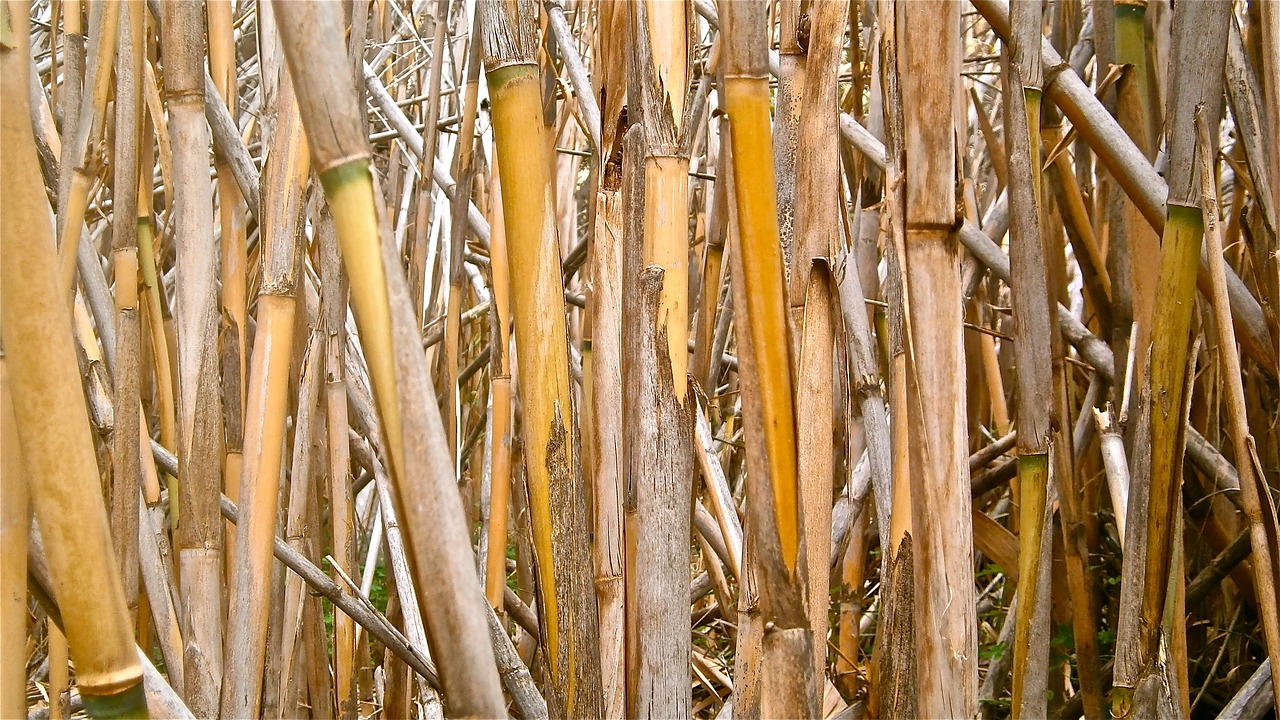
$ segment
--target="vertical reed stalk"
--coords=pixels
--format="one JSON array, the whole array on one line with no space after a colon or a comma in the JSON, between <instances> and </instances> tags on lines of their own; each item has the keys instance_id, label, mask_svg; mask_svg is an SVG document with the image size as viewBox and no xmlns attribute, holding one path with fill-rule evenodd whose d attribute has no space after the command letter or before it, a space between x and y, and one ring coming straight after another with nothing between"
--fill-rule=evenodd
<instances>
[{"instance_id":1,"label":"vertical reed stalk","mask_svg":"<svg viewBox=\"0 0 1280 720\"><path fill-rule=\"evenodd\" d=\"M178 0L164 5L161 41L165 56L164 97L169 113L169 129L173 158L175 235L178 245L178 415L179 503L173 504L175 487L170 492L181 570L181 593L184 623L186 700L195 713L202 716L216 714L222 676L222 529L217 505L221 489L222 422L218 374L216 254L213 238L213 197L208 175L210 138L203 114L204 19L200 2L193 0Z\"/></svg>"},{"instance_id":2,"label":"vertical reed stalk","mask_svg":"<svg viewBox=\"0 0 1280 720\"><path fill-rule=\"evenodd\" d=\"M965 387L955 379L965 374L958 243L952 229L958 226L955 192L956 151L953 130L960 62L959 5L948 1L909 1L895 3L897 43L896 67L904 106L905 253L901 260L905 277L908 381L907 406L911 435L913 540L919 683L919 711L922 717L972 716L977 711L976 637L972 620L976 600L972 583L954 583L954 579L968 576L973 559L969 483L956 481L968 477Z\"/></svg>"},{"instance_id":3,"label":"vertical reed stalk","mask_svg":"<svg viewBox=\"0 0 1280 720\"><path fill-rule=\"evenodd\" d=\"M1011 238L1010 245L1011 291L1014 308L1014 348L1017 371L1019 577L1013 651L1013 718L1043 717L1047 712L1048 670L1048 610L1051 599L1038 596L1048 565L1041 562L1046 500L1049 488L1051 380L1049 296L1045 244L1041 229L1042 174L1040 129L1043 69L1040 54L1042 11L1039 3L1016 3L1011 6L1012 39L1004 59L1006 81L1003 92Z\"/></svg>"},{"instance_id":4,"label":"vertical reed stalk","mask_svg":"<svg viewBox=\"0 0 1280 720\"><path fill-rule=\"evenodd\" d=\"M553 715L596 718L602 713L598 629L587 539L587 509L578 466L578 443L569 384L568 353L548 141L543 124L536 35L538 7L532 0L511 3L487 0L479 5L481 34L492 105L494 135L501 174L516 340L521 366L522 435L537 565L541 639L549 667L549 706Z\"/></svg>"},{"instance_id":5,"label":"vertical reed stalk","mask_svg":"<svg viewBox=\"0 0 1280 720\"><path fill-rule=\"evenodd\" d=\"M818 703L813 683L814 645L805 602L805 574L797 470L796 418L793 397L790 327L778 225L773 150L759 139L769 136L768 5L763 2L726 3L721 17L724 61L724 101L732 125L731 144L736 211L740 238L740 272L733 282L746 295L739 341L739 372L747 445L749 530L748 556L754 555L759 594L759 611L763 624L760 717L813 717Z\"/></svg>"},{"instance_id":6,"label":"vertical reed stalk","mask_svg":"<svg viewBox=\"0 0 1280 720\"><path fill-rule=\"evenodd\" d=\"M268 618L271 612L272 543L276 532L292 358L295 344L298 245L302 241L304 201L310 170L307 141L299 115L291 78L284 77L278 89L274 144L264 172L262 281L257 302L257 328L250 366L244 433L244 461L239 491L241 514L235 538L235 571L228 621L226 679L222 695L222 714L236 717L257 715L263 684L262 676L267 644Z\"/></svg>"},{"instance_id":7,"label":"vertical reed stalk","mask_svg":"<svg viewBox=\"0 0 1280 720\"><path fill-rule=\"evenodd\" d=\"M135 1L124 3L116 71L114 178L112 238L116 310L116 361L113 370L114 432L112 436L111 514L115 553L120 563L126 602L133 616L137 607L139 578L139 527L138 498L141 473L140 444L140 362L139 280L137 251L140 135L148 129L142 118L142 65L145 60L145 5Z\"/></svg>"}]
</instances>

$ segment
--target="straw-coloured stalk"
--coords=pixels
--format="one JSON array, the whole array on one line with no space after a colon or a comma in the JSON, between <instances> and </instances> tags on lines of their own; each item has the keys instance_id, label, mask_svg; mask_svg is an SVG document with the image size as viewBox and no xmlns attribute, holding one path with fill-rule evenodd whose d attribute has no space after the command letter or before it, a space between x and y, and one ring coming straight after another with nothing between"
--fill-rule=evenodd
<instances>
[{"instance_id":1,"label":"straw-coloured stalk","mask_svg":"<svg viewBox=\"0 0 1280 720\"><path fill-rule=\"evenodd\" d=\"M59 277L64 293L70 293L73 288L77 258L77 249L84 226L84 219L90 186L99 169L98 158L92 151L99 142L106 124L102 122L108 99L113 62L116 52L121 11L125 4L120 1L91 6L90 19L92 28L83 84L80 88L80 106L75 110L74 133L69 132L60 171L58 217Z\"/></svg>"},{"instance_id":2,"label":"straw-coloured stalk","mask_svg":"<svg viewBox=\"0 0 1280 720\"><path fill-rule=\"evenodd\" d=\"M1040 142L1042 64L1039 51L1041 16L1040 3L1016 3L1010 8L1014 35L1005 59L1006 81L1003 93L1011 238L1010 253L1017 381L1019 532L1019 561L1018 608L1015 619L1012 680L1014 717L1034 718L1045 715L1048 672L1048 598L1038 596L1042 574L1048 572L1048 563L1042 563L1042 539L1045 533L1044 512L1049 480L1051 380L1049 296L1047 281L1045 244L1041 232L1041 179Z\"/></svg>"},{"instance_id":3,"label":"straw-coloured stalk","mask_svg":"<svg viewBox=\"0 0 1280 720\"><path fill-rule=\"evenodd\" d=\"M417 586L432 593L420 603L435 648L449 712L460 717L497 717L505 711L491 645L474 641L488 632L465 521L435 397L427 375L418 326L411 309L406 282L379 208L369 164L369 152L361 121L362 108L344 48L341 9L334 3L302 3L282 1L273 3L313 160L333 216L351 288L352 301L366 357L392 477L409 534L410 561Z\"/></svg>"},{"instance_id":4,"label":"straw-coloured stalk","mask_svg":"<svg viewBox=\"0 0 1280 720\"><path fill-rule=\"evenodd\" d=\"M349 423L346 395L345 361L346 341L346 285L342 273L335 227L326 206L322 208L316 233L320 256L321 295L320 304L321 325L325 346L323 403L325 403L330 507L333 541L332 555L344 570L355 569L357 550L355 508L350 467ZM343 612L334 615L334 680L338 716L344 720L355 720L358 712L356 694L356 629L354 620Z\"/></svg>"},{"instance_id":5,"label":"straw-coloured stalk","mask_svg":"<svg viewBox=\"0 0 1280 720\"><path fill-rule=\"evenodd\" d=\"M1157 631L1164 617L1179 503L1179 490L1185 434L1187 372L1190 328L1203 229L1194 156L1195 137L1192 116L1197 105L1204 104L1204 121L1216 128L1219 114L1222 78L1231 12L1230 2L1215 1L1181 4L1175 12L1170 72L1180 90L1169 97L1170 136L1169 141L1170 173L1168 215L1161 250L1148 382L1151 401L1149 447L1135 447L1136 465L1141 466L1142 455L1150 453L1150 492L1147 509L1146 565L1143 580L1139 645L1143 667L1149 670L1157 655ZM1147 479L1136 474L1133 483Z\"/></svg>"},{"instance_id":6,"label":"straw-coloured stalk","mask_svg":"<svg viewBox=\"0 0 1280 720\"><path fill-rule=\"evenodd\" d=\"M262 689L262 666L266 656L268 621L273 596L271 586L271 544L275 534L280 483L297 306L297 252L301 242L305 193L310 171L307 146L290 77L283 78L279 86L274 142L264 174L262 283L257 302L257 329L250 366L244 433L244 462L238 490L242 516L236 534L234 574L228 623L227 672L221 711L231 716L256 715Z\"/></svg>"},{"instance_id":7,"label":"straw-coloured stalk","mask_svg":"<svg viewBox=\"0 0 1280 720\"><path fill-rule=\"evenodd\" d=\"M730 251L736 257L734 286L745 297L739 342L739 365L747 446L748 482L748 566L754 562L759 591L759 612L763 624L759 712L762 717L813 717L816 712L816 695L812 681L814 644L807 617L797 467L796 419L792 393L791 333L779 236L772 147L759 141L770 134L768 61L767 2L740 2L723 5L724 98L730 121L732 168L740 247Z\"/></svg>"},{"instance_id":8,"label":"straw-coloured stalk","mask_svg":"<svg viewBox=\"0 0 1280 720\"><path fill-rule=\"evenodd\" d=\"M605 718L625 717L625 618L623 512L624 456L622 366L622 287L623 223L621 188L621 152L613 152L602 164L600 187L596 194L595 231L589 257L591 280L588 308L592 334L583 341L584 360L590 353L591 379L589 386L590 441L592 445L590 478L594 489L594 573L600 621L602 684ZM616 136L615 148L620 148L622 136Z\"/></svg>"},{"instance_id":9,"label":"straw-coloured stalk","mask_svg":"<svg viewBox=\"0 0 1280 720\"><path fill-rule=\"evenodd\" d=\"M630 82L628 88L630 122L644 129L645 168L643 264L659 266L664 272L658 321L667 325L667 338L677 400L684 401L688 363L688 191L689 149L685 145L682 129L689 124L685 114L685 94L690 81L691 6L682 0L645 0L631 4L631 33Z\"/></svg>"},{"instance_id":10,"label":"straw-coloured stalk","mask_svg":"<svg viewBox=\"0 0 1280 720\"><path fill-rule=\"evenodd\" d=\"M52 215L41 183L28 102L29 63L28 6L11 1L0 7L0 27L4 32L4 44L0 44L0 95L6 99L0 118L0 232L0 320L16 430L35 517L40 524L48 566L59 601L79 687L89 714L101 717L147 717L139 666L99 482L97 462L76 359L69 303L63 302L53 241ZM6 471L4 483L13 482Z\"/></svg>"},{"instance_id":11,"label":"straw-coloured stalk","mask_svg":"<svg viewBox=\"0 0 1280 720\"><path fill-rule=\"evenodd\" d=\"M137 250L137 200L139 184L139 135L148 129L142 121L142 64L145 60L144 23L145 5L137 1L124 3L116 71L114 178L112 238L116 310L116 362L111 374L114 382L113 412L111 510L115 552L123 570L122 581L126 600L132 615L138 601L138 497L141 474L139 379L139 280Z\"/></svg>"},{"instance_id":12,"label":"straw-coloured stalk","mask_svg":"<svg viewBox=\"0 0 1280 720\"><path fill-rule=\"evenodd\" d=\"M834 289L828 269L837 246L843 206L840 178L837 83L848 3L838 0L799 4L806 9L796 14L798 27L786 39L804 47L804 71L799 96L797 139L791 172L795 196L790 212L782 212L783 217L792 216L793 239L785 237L786 222L782 222L784 247L790 245L792 257L788 300L797 334L797 374L795 392L799 442L798 461L807 560L809 620L815 640L814 661L816 690L821 698L826 655L824 640L827 636L831 554L829 536L834 478L833 434L835 417L834 378Z\"/></svg>"},{"instance_id":13,"label":"straw-coloured stalk","mask_svg":"<svg viewBox=\"0 0 1280 720\"><path fill-rule=\"evenodd\" d=\"M598 628L587 535L580 530L588 526L585 496L579 478L577 442L569 383L568 355L550 160L542 117L540 73L536 60L538 7L532 0L513 2L487 0L479 5L479 22L491 99L498 166L501 172L513 314L522 379L520 385L523 416L522 435L537 566L540 628L549 669L549 706L553 715L596 717L602 713L598 645Z\"/></svg>"},{"instance_id":14,"label":"straw-coloured stalk","mask_svg":"<svg viewBox=\"0 0 1280 720\"><path fill-rule=\"evenodd\" d=\"M491 365L492 429L494 436L491 446L490 472L491 478L491 508L485 572L485 593L492 607L501 609L506 585L506 556L512 475L512 366L510 354L510 280L499 169L494 165L492 172L493 185L491 213L490 260L493 335L490 356Z\"/></svg>"},{"instance_id":15,"label":"straw-coloured stalk","mask_svg":"<svg viewBox=\"0 0 1280 720\"><path fill-rule=\"evenodd\" d=\"M1196 109L1196 152L1212 291L1212 303L1224 378L1228 427L1240 482L1241 499L1253 551L1252 560L1258 602L1257 609L1262 621L1265 641L1271 663L1272 687L1280 687L1280 615L1277 611L1277 598L1280 593L1276 564L1280 551L1276 513L1269 487L1264 480L1254 438L1250 431L1239 357L1227 294L1223 253L1210 130L1205 118L1204 109L1202 105Z\"/></svg>"},{"instance_id":16,"label":"straw-coloured stalk","mask_svg":"<svg viewBox=\"0 0 1280 720\"><path fill-rule=\"evenodd\" d=\"M222 527L216 504L222 485L220 467L222 430L219 374L216 248L213 239L213 198L209 178L209 134L203 114L204 18L199 1L178 0L163 5L161 40L165 55L164 96L169 113L169 129L173 158L175 237L178 244L178 395L179 399L178 438L180 469L179 511L174 517L181 573L181 595L184 623L186 700L198 715L216 713L222 676ZM171 503L176 488L170 487Z\"/></svg>"},{"instance_id":17,"label":"straw-coloured stalk","mask_svg":"<svg viewBox=\"0 0 1280 720\"><path fill-rule=\"evenodd\" d=\"M223 411L225 423L225 451L223 467L223 489L233 500L237 500L242 467L243 421L247 383L247 282L248 266L246 242L245 204L233 171L222 153L215 155L221 247L221 358ZM236 116L238 98L232 0L211 0L207 3L210 75L232 118ZM227 522L226 543L232 548L235 544L234 525ZM233 565L227 562L227 578L230 583Z\"/></svg>"},{"instance_id":18,"label":"straw-coloured stalk","mask_svg":"<svg viewBox=\"0 0 1280 720\"><path fill-rule=\"evenodd\" d=\"M914 557L919 686L919 712L922 717L970 717L976 712L977 640L973 623L975 596L972 584L955 582L971 573L973 550L967 458L966 389L956 378L965 376L959 246L956 241L955 144L953 132L960 62L960 5L946 1L902 0L893 4L897 49L895 71L901 84L905 195L905 249L901 261L905 278L907 346L907 411L913 440L910 444Z\"/></svg>"},{"instance_id":19,"label":"straw-coloured stalk","mask_svg":"<svg viewBox=\"0 0 1280 720\"><path fill-rule=\"evenodd\" d=\"M0 634L7 638L25 637L27 630L28 608L26 585L28 536L30 525L30 510L26 475L23 467L10 394L10 382L6 362L0 349L0 588ZM6 717L23 717L26 713L26 653L10 652L0 658L0 714Z\"/></svg>"}]
</instances>

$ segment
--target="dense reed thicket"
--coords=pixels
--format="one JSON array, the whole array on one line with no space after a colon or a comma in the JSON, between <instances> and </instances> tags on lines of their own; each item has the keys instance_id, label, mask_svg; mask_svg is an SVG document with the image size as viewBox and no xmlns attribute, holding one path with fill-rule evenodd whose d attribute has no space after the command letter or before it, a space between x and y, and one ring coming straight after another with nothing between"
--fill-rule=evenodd
<instances>
[{"instance_id":1,"label":"dense reed thicket","mask_svg":"<svg viewBox=\"0 0 1280 720\"><path fill-rule=\"evenodd\" d=\"M0 0L0 717L361 718L1269 718L1280 678L1280 413L1280 184L1280 2L1248 0Z\"/></svg>"}]
</instances>

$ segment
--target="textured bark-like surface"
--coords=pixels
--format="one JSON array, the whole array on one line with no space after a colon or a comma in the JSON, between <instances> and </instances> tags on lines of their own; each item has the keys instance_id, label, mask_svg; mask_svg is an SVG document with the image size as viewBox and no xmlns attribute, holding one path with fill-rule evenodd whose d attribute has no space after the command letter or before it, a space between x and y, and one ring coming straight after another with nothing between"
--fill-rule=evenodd
<instances>
[{"instance_id":1,"label":"textured bark-like surface","mask_svg":"<svg viewBox=\"0 0 1280 720\"><path fill-rule=\"evenodd\" d=\"M877 642L878 678L873 684L876 689L880 716L889 720L906 720L919 717L917 654L915 647L917 625L915 621L915 583L912 539L910 534L905 534L891 560L885 563L886 572L884 613L878 633L883 642Z\"/></svg>"},{"instance_id":2,"label":"textured bark-like surface","mask_svg":"<svg viewBox=\"0 0 1280 720\"><path fill-rule=\"evenodd\" d=\"M520 384L523 421L522 432L538 567L538 590L544 648L551 668L550 708L553 715L598 717L602 713L597 609L591 581L591 559L586 529L590 526L578 459L578 440L573 421L569 386L568 351L549 153L543 133L540 78L535 59L538 4L522 1L513 3L486 2L480 5L480 29L493 109L498 161L502 174L502 198L506 216L508 251L518 356L525 371Z\"/></svg>"},{"instance_id":3,"label":"textured bark-like surface","mask_svg":"<svg viewBox=\"0 0 1280 720\"><path fill-rule=\"evenodd\" d=\"M594 564L596 592L600 622L602 685L605 718L625 717L625 577L623 531L623 456L622 315L622 201L619 190L621 168L611 160L605 167L602 189L597 193L594 243L591 249L591 280L589 300L592 328L591 348L592 366L591 407L592 456L591 479L594 490Z\"/></svg>"},{"instance_id":4,"label":"textured bark-like surface","mask_svg":"<svg viewBox=\"0 0 1280 720\"><path fill-rule=\"evenodd\" d=\"M387 295L390 307L395 371L400 401L403 465L394 472L397 499L409 531L409 559L417 585L418 603L439 667L445 697L451 716L481 718L499 716L506 711L491 645L473 640L487 635L486 609L470 546L470 537L439 410L420 341L420 332L409 302L407 284L384 217L379 226Z\"/></svg>"},{"instance_id":5,"label":"textured bark-like surface","mask_svg":"<svg viewBox=\"0 0 1280 720\"><path fill-rule=\"evenodd\" d=\"M692 499L693 459L691 453L693 404L690 395L677 399L666 349L666 318L660 314L660 301L664 272L651 265L641 272L637 318L639 371L628 378L627 392L637 394L641 411L637 418L635 452L628 460L629 484L634 487L639 525L635 541L636 567L644 569L635 589L639 651L633 716L648 718L688 718L692 716L689 661L691 649L687 610L670 599L683 596L689 585L690 510Z\"/></svg>"},{"instance_id":6,"label":"textured bark-like surface","mask_svg":"<svg viewBox=\"0 0 1280 720\"><path fill-rule=\"evenodd\" d=\"M917 633L921 717L970 717L976 714L977 640L972 620L976 600L969 577L973 556L967 457L966 388L954 380L965 373L959 245L951 228L958 225L955 188L956 154L952 120L957 96L954 71L959 68L959 6L951 2L913 1L895 3L896 71L903 101L903 161L905 238L902 265L905 278L907 345L907 410L912 434L911 469L916 618L922 631Z\"/></svg>"},{"instance_id":7,"label":"textured bark-like surface","mask_svg":"<svg viewBox=\"0 0 1280 720\"><path fill-rule=\"evenodd\" d=\"M186 698L193 711L202 716L216 714L222 676L222 562L220 549L222 527L216 504L223 484L220 469L222 429L218 346L217 247L213 240L213 197L208 179L210 138L203 113L204 19L200 2L180 1L164 5L161 41L166 57L164 97L169 113L169 133L173 156L175 237L177 241L178 430L180 490L176 523L184 620Z\"/></svg>"}]
</instances>

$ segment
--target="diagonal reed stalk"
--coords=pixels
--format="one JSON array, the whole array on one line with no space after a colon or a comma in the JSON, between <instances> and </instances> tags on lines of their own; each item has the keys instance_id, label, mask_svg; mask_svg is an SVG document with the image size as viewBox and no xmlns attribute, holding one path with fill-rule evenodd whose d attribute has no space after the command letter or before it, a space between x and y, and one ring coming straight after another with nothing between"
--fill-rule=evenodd
<instances>
[{"instance_id":1,"label":"diagonal reed stalk","mask_svg":"<svg viewBox=\"0 0 1280 720\"><path fill-rule=\"evenodd\" d=\"M332 213L351 286L352 302L369 364L369 372L396 493L409 533L409 559L417 586L432 593L422 599L422 611L440 663L440 674L451 713L461 717L496 717L505 711L491 646L473 640L486 635L487 625L467 530L436 401L426 371L419 330L411 312L406 281L389 240L385 215L378 206L353 76L346 59L339 6L335 3L273 2L313 161Z\"/></svg>"},{"instance_id":2,"label":"diagonal reed stalk","mask_svg":"<svg viewBox=\"0 0 1280 720\"><path fill-rule=\"evenodd\" d=\"M5 100L0 117L0 225L0 317L13 413L25 477L5 473L3 483L27 482L36 521L40 526L53 587L63 611L64 626L86 711L98 717L147 717L147 707L118 565L112 550L112 537L99 483L97 462L76 359L70 310L58 276L51 211L42 188L29 107L29 22L25 3L9 2L0 7L0 24L7 34L0 46L0 96Z\"/></svg>"}]
</instances>

